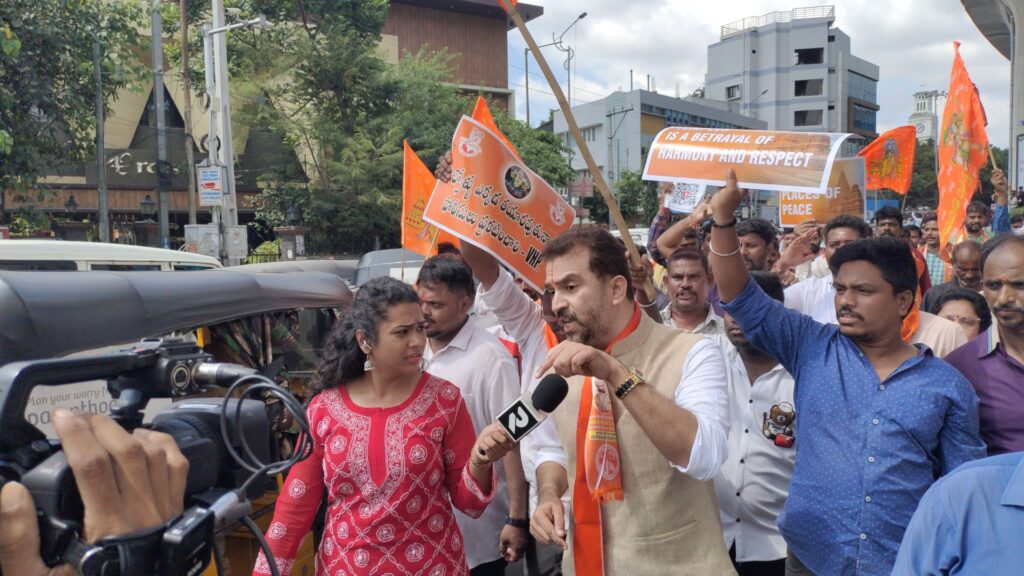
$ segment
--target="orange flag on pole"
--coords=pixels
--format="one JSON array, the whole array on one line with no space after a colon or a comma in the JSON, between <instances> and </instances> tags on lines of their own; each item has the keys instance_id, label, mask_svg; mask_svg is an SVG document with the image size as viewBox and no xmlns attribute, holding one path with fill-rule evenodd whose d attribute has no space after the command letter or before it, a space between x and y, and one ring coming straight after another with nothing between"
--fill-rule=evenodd
<instances>
[{"instance_id":1,"label":"orange flag on pole","mask_svg":"<svg viewBox=\"0 0 1024 576\"><path fill-rule=\"evenodd\" d=\"M884 133L857 154L866 160L866 189L879 189L886 188L905 195L910 187L916 144L916 129L912 126L903 126L888 131Z\"/></svg>"},{"instance_id":2,"label":"orange flag on pole","mask_svg":"<svg viewBox=\"0 0 1024 576\"><path fill-rule=\"evenodd\" d=\"M960 42L954 42L954 59L949 90L943 116L937 149L940 168L938 176L939 198L938 217L940 245L945 246L962 225L966 215L966 208L978 186L980 168L986 163L988 155L988 142L985 128L987 120L976 86L972 82L959 53Z\"/></svg>"},{"instance_id":3,"label":"orange flag on pole","mask_svg":"<svg viewBox=\"0 0 1024 576\"><path fill-rule=\"evenodd\" d=\"M503 133L499 130L486 102L482 96L478 96L471 117L475 120L489 129L505 143L508 147L515 154L517 158L521 159L516 149Z\"/></svg>"},{"instance_id":4,"label":"orange flag on pole","mask_svg":"<svg viewBox=\"0 0 1024 576\"><path fill-rule=\"evenodd\" d=\"M404 153L403 186L403 201L401 235L401 243L404 248L426 257L431 256L439 242L450 242L458 246L458 240L449 234L424 221L423 214L436 182L433 175L411 148L407 141L403 141Z\"/></svg>"}]
</instances>

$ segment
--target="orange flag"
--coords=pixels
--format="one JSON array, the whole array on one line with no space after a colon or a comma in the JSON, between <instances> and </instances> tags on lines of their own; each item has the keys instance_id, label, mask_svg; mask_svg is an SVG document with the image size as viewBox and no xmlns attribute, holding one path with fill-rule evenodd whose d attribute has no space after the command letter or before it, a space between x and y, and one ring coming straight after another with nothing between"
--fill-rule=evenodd
<instances>
[{"instance_id":1,"label":"orange flag","mask_svg":"<svg viewBox=\"0 0 1024 576\"><path fill-rule=\"evenodd\" d=\"M490 111L485 99L481 96L478 96L471 117L475 120L489 129L505 143L521 161L521 158L513 145L499 129Z\"/></svg>"},{"instance_id":2,"label":"orange flag","mask_svg":"<svg viewBox=\"0 0 1024 576\"><path fill-rule=\"evenodd\" d=\"M517 0L497 0L498 5L508 14L517 4Z\"/></svg>"},{"instance_id":3,"label":"orange flag","mask_svg":"<svg viewBox=\"0 0 1024 576\"><path fill-rule=\"evenodd\" d=\"M424 221L423 214L436 181L433 175L411 148L407 141L403 141L404 150L402 226L401 231L401 243L404 248L429 258L434 252L438 243L449 242L458 247L458 240L449 234Z\"/></svg>"},{"instance_id":4,"label":"orange flag","mask_svg":"<svg viewBox=\"0 0 1024 576\"><path fill-rule=\"evenodd\" d=\"M978 186L979 171L988 159L988 142L985 128L987 121L976 86L972 82L959 53L960 42L954 42L955 53L949 90L943 116L937 149L940 168L938 176L939 198L938 217L940 244L944 246L962 225L966 214L966 208Z\"/></svg>"},{"instance_id":5,"label":"orange flag","mask_svg":"<svg viewBox=\"0 0 1024 576\"><path fill-rule=\"evenodd\" d=\"M866 160L866 188L871 189L887 188L901 194L906 194L910 187L916 143L916 129L912 126L903 126L888 131L884 133L857 154Z\"/></svg>"}]
</instances>

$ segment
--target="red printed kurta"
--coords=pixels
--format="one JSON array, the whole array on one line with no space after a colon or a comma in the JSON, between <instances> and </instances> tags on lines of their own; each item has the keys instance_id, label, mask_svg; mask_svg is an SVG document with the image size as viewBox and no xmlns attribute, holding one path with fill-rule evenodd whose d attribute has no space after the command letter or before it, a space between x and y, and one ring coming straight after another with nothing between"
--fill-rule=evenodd
<instances>
[{"instance_id":1,"label":"red printed kurta","mask_svg":"<svg viewBox=\"0 0 1024 576\"><path fill-rule=\"evenodd\" d=\"M492 498L496 483L492 477L490 494L483 493L465 468L475 439L473 426L457 386L425 373L410 398L398 406L387 408L364 408L353 404L343 385L316 395L307 410L314 443L314 454L291 469L277 502L274 517L266 535L282 576L289 574L303 537L308 532L326 487L328 504L325 533L317 554L317 576L393 575L452 576L468 574L461 535L454 520L452 506L476 518ZM261 552L253 575L270 574L266 559Z\"/></svg>"}]
</instances>

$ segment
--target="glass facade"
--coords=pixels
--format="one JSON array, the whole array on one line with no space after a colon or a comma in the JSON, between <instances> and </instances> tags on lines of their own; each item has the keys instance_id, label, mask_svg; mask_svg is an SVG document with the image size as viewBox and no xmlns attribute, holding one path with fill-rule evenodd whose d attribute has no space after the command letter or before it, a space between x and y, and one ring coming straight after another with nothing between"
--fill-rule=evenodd
<instances>
[{"instance_id":1,"label":"glass facade","mask_svg":"<svg viewBox=\"0 0 1024 576\"><path fill-rule=\"evenodd\" d=\"M852 105L853 124L854 128L872 133L876 132L876 111L870 109L856 104Z\"/></svg>"},{"instance_id":2,"label":"glass facade","mask_svg":"<svg viewBox=\"0 0 1024 576\"><path fill-rule=\"evenodd\" d=\"M852 71L848 72L848 95L854 98L873 103L877 103L877 81Z\"/></svg>"},{"instance_id":3,"label":"glass facade","mask_svg":"<svg viewBox=\"0 0 1024 576\"><path fill-rule=\"evenodd\" d=\"M642 103L641 108L642 112L661 116L665 118L667 126L702 127L727 129L730 128L743 128L739 126L730 123L712 119L697 115Z\"/></svg>"}]
</instances>

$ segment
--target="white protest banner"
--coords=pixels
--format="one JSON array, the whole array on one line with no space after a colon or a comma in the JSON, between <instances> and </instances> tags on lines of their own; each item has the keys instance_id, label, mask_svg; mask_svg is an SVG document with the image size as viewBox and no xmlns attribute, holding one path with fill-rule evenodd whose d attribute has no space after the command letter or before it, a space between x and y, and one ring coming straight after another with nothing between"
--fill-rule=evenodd
<instances>
[{"instance_id":1,"label":"white protest banner","mask_svg":"<svg viewBox=\"0 0 1024 576\"><path fill-rule=\"evenodd\" d=\"M694 183L724 186L727 170L734 169L740 187L752 189L801 192L817 194L825 193L832 164L842 143L851 134L816 133L673 127L662 129L656 137L648 154L643 179L648 180Z\"/></svg>"}]
</instances>

